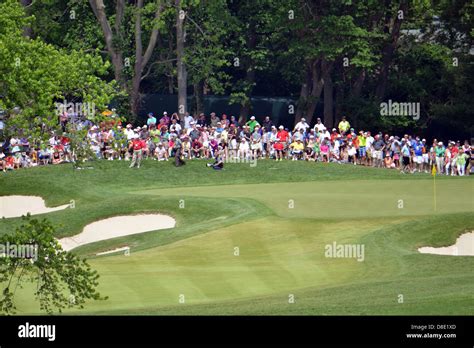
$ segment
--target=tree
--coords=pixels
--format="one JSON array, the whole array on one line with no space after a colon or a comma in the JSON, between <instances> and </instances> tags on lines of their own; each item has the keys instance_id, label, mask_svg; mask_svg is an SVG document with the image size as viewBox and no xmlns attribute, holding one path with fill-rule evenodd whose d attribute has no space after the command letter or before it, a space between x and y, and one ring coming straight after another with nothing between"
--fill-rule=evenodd
<instances>
[{"instance_id":1,"label":"tree","mask_svg":"<svg viewBox=\"0 0 474 348\"><path fill-rule=\"evenodd\" d=\"M375 55L371 48L370 41L372 35L366 24L359 20L362 16L367 16L367 12L373 11L375 4L368 5L363 7L350 1L335 2L322 0L317 1L295 0L280 7L274 23L274 31L281 31L280 35L276 36L277 49L291 64L285 69L293 69L299 66L299 73L285 71L284 76L297 77L300 86L295 121L298 122L303 116L310 123L322 94L324 99L324 123L330 127L335 123L334 114L335 104L333 95L337 94L340 101L342 92L340 77L344 79L351 69L372 67L375 63Z\"/></svg>"},{"instance_id":2,"label":"tree","mask_svg":"<svg viewBox=\"0 0 474 348\"><path fill-rule=\"evenodd\" d=\"M115 80L119 83L123 90L128 91L130 99L130 109L133 119L137 116L140 104L140 97L139 92L144 70L149 62L157 43L160 27L162 24L161 16L166 6L169 6L168 2L164 0L148 4L150 6L144 6L144 0L138 0L133 4L127 5L125 0L116 0L113 28L106 12L106 8L103 0L89 0L90 5L102 30L104 42L111 59L114 70ZM125 43L127 39L124 34L127 30L126 26L129 22L133 22L134 44L133 71L131 75L131 82L128 80L124 70L132 61L131 57L125 56ZM154 18L150 24L150 28L145 28L142 16L144 12L150 12L152 10L154 14ZM147 47L144 52L142 38L144 29L150 29ZM127 11L132 13L132 21L124 20L125 15Z\"/></svg>"},{"instance_id":3,"label":"tree","mask_svg":"<svg viewBox=\"0 0 474 348\"><path fill-rule=\"evenodd\" d=\"M175 0L176 14L176 46L177 68L178 97L178 112L182 120L184 116L186 110L187 112L187 73L186 66L184 60L184 45L185 37L186 33L184 28L185 12L182 7L182 3L181 0Z\"/></svg>"},{"instance_id":4,"label":"tree","mask_svg":"<svg viewBox=\"0 0 474 348\"><path fill-rule=\"evenodd\" d=\"M19 3L13 0L9 0L0 4L0 74L2 78L0 82L0 108L7 111L6 130L15 132L38 139L47 134L43 131L57 127L57 102L65 101L87 103L98 108L103 108L115 94L115 82L107 83L101 79L101 75L107 74L108 62L104 63L100 57L75 50L69 51L58 49L38 38L31 39L23 35L23 28L34 22L34 18L26 16L23 9Z\"/></svg>"},{"instance_id":5,"label":"tree","mask_svg":"<svg viewBox=\"0 0 474 348\"><path fill-rule=\"evenodd\" d=\"M54 238L55 230L51 223L45 219L41 220L33 219L28 215L23 217L23 224L17 228L14 233L3 235L0 239L0 245L7 246L4 257L0 257L0 282L3 288L0 303L0 312L13 315L16 311L15 296L17 289L22 287L25 282L36 283L34 294L35 299L39 302L40 309L51 315L56 311L61 313L64 308L70 308L74 307L83 308L86 300L106 300L96 291L99 276L96 271L92 270L86 261L71 253L63 251L58 241Z\"/></svg>"},{"instance_id":6,"label":"tree","mask_svg":"<svg viewBox=\"0 0 474 348\"><path fill-rule=\"evenodd\" d=\"M278 1L274 3L269 0L256 0L252 1L237 2L230 5L230 12L234 18L233 25L230 22L233 33L233 36L230 41L234 57L233 66L235 70L233 74L234 78L232 82L233 87L231 95L231 103L238 103L241 107L239 118L241 122L246 119L251 109L250 97L256 84L257 72L265 71L269 64L268 57L270 52L268 45L270 36L272 32L271 27L273 9L282 3Z\"/></svg>"},{"instance_id":7,"label":"tree","mask_svg":"<svg viewBox=\"0 0 474 348\"><path fill-rule=\"evenodd\" d=\"M194 88L195 108L196 115L203 112L203 101L204 89L209 90L216 94L223 94L228 83L230 76L223 68L230 66L231 56L231 51L229 47L226 47L226 41L230 34L229 25L232 21L225 0L214 0L210 1L201 1L193 3L188 6L185 19L186 39L186 44L184 52L184 57L189 83Z\"/></svg>"}]
</instances>

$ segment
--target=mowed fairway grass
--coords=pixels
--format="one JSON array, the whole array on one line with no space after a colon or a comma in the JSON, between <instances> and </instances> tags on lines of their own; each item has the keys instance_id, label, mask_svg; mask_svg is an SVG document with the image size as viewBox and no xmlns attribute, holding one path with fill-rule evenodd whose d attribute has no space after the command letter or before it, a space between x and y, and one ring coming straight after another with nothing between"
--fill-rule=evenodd
<instances>
[{"instance_id":1,"label":"mowed fairway grass","mask_svg":"<svg viewBox=\"0 0 474 348\"><path fill-rule=\"evenodd\" d=\"M72 314L233 314L268 315L405 314L474 314L474 257L419 254L417 250L420 246L445 246L453 244L461 233L474 230L474 179L470 177L437 177L435 182L429 174L402 175L396 171L332 164L262 160L254 167L244 164L227 164L222 172L206 168L203 161L192 161L182 168L174 168L172 164L147 160L140 169L129 169L126 162L91 162L92 169L74 170L68 165L43 167L0 174L0 195L37 195L45 198L49 207L75 201L75 208L37 216L49 218L57 227L57 237L75 235L91 222L112 216L152 212L169 214L178 221L175 228L117 238L80 247L73 252L87 258L100 275L100 293L109 297L106 301L88 302L84 309L65 311ZM364 260L353 258L330 258L325 256L325 245L335 243L364 245ZM40 313L31 286L27 285L17 293L18 314ZM20 218L0 219L0 234L12 232L21 222ZM130 245L130 255L117 254L94 256L99 252Z\"/></svg>"}]
</instances>

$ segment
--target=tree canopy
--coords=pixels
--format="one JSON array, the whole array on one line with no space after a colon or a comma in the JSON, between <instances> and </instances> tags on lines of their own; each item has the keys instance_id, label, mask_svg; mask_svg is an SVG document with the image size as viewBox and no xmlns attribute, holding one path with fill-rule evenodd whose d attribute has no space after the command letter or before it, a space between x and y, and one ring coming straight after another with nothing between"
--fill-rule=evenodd
<instances>
[{"instance_id":1,"label":"tree canopy","mask_svg":"<svg viewBox=\"0 0 474 348\"><path fill-rule=\"evenodd\" d=\"M142 96L149 93L178 94L177 112L203 112L203 96L217 94L230 96L230 102L241 106L240 116L245 119L252 111L251 96L286 97L297 100L295 119L321 117L328 126L334 125L346 114L357 127L377 127L397 130L414 128L422 131L437 125L441 129L463 129L466 135L473 132L472 77L473 4L466 0L413 1L405 0L389 1L367 0L360 1L300 0L156 0L152 1L100 0L78 1L74 0L22 1L24 8L20 8L17 1L9 0L2 4L1 35L2 108L18 106L31 115L47 114L53 100L72 95L102 105L114 96L122 113L133 121L140 112ZM422 112L421 119L379 117L380 103L389 100L420 103ZM112 82L120 88L121 98L112 94ZM187 95L193 96L193 104L187 105ZM316 110L324 111L316 116Z\"/></svg>"}]
</instances>

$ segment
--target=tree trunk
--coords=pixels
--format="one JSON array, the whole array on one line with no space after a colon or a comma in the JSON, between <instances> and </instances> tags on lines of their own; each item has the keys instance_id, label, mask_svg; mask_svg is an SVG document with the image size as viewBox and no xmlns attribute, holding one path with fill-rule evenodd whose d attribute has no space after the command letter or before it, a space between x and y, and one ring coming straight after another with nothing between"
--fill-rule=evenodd
<instances>
[{"instance_id":1,"label":"tree trunk","mask_svg":"<svg viewBox=\"0 0 474 348\"><path fill-rule=\"evenodd\" d=\"M311 92L310 101L306 115L307 123L310 124L312 120L316 107L320 99L321 94L323 89L323 81L320 73L318 69L319 60L314 62L313 61L312 70L312 88Z\"/></svg>"},{"instance_id":2,"label":"tree trunk","mask_svg":"<svg viewBox=\"0 0 474 348\"><path fill-rule=\"evenodd\" d=\"M248 94L248 98L243 104L240 110L239 119L239 123L245 123L248 117L251 110L251 91L249 91ZM246 76L246 81L249 85L253 85L255 81L255 71L252 66L250 66L247 71Z\"/></svg>"},{"instance_id":3,"label":"tree trunk","mask_svg":"<svg viewBox=\"0 0 474 348\"><path fill-rule=\"evenodd\" d=\"M28 7L32 4L32 0L21 0L20 2L23 7L24 7L27 14L27 15L31 15L30 10L29 12ZM32 36L32 29L30 25L23 27L23 35L26 37L31 38Z\"/></svg>"},{"instance_id":4,"label":"tree trunk","mask_svg":"<svg viewBox=\"0 0 474 348\"><path fill-rule=\"evenodd\" d=\"M168 69L166 75L167 75L167 79L168 93L170 94L174 94L175 92L175 86L174 82L175 82L174 70L174 66L173 62L169 61L171 62L166 63ZM173 40L169 40L168 47L169 45L169 52L173 52L174 50Z\"/></svg>"},{"instance_id":5,"label":"tree trunk","mask_svg":"<svg viewBox=\"0 0 474 348\"><path fill-rule=\"evenodd\" d=\"M181 4L181 0L176 0L175 4L176 4L177 15L176 26L176 40L177 48L176 46L177 58L177 71L178 93L178 112L182 120L187 110L187 74L186 67L184 61L184 38L185 34L184 29L184 20L185 16L181 13L182 9Z\"/></svg>"},{"instance_id":6,"label":"tree trunk","mask_svg":"<svg viewBox=\"0 0 474 348\"><path fill-rule=\"evenodd\" d=\"M143 0L138 0L137 5L137 10L135 18L135 57L134 74L132 78L132 84L131 88L129 92L131 113L132 117L132 121L134 121L138 115L139 109L139 91L142 73L143 71L143 58L142 54L143 50L141 34L141 10L143 6Z\"/></svg>"},{"instance_id":7,"label":"tree trunk","mask_svg":"<svg viewBox=\"0 0 474 348\"><path fill-rule=\"evenodd\" d=\"M89 0L92 9L101 27L103 33L106 46L108 52L109 52L114 70L114 75L115 79L123 89L126 89L126 83L123 77L123 70L124 64L123 59L122 52L118 50L114 47L113 41L114 35L111 28L106 16L105 11L105 6L102 0Z\"/></svg>"},{"instance_id":8,"label":"tree trunk","mask_svg":"<svg viewBox=\"0 0 474 348\"><path fill-rule=\"evenodd\" d=\"M198 115L204 112L203 95L203 90L204 86L202 81L198 82L193 85L194 90L195 104L195 114Z\"/></svg>"},{"instance_id":9,"label":"tree trunk","mask_svg":"<svg viewBox=\"0 0 474 348\"><path fill-rule=\"evenodd\" d=\"M124 63L123 60L122 52L118 52L116 53L112 53L111 55L111 59L114 70L114 77L115 79L123 90L126 90L127 88L126 80L123 76Z\"/></svg>"},{"instance_id":10,"label":"tree trunk","mask_svg":"<svg viewBox=\"0 0 474 348\"><path fill-rule=\"evenodd\" d=\"M335 112L334 116L335 120L335 124L339 124L338 123L342 118L342 103L344 99L344 87L342 83L338 83L335 87Z\"/></svg>"},{"instance_id":11,"label":"tree trunk","mask_svg":"<svg viewBox=\"0 0 474 348\"><path fill-rule=\"evenodd\" d=\"M110 56L114 70L115 79L119 84L123 90L128 90L130 97L130 105L132 118L136 118L139 108L139 90L143 72L150 59L157 42L159 32L157 27L152 29L147 47L143 55L142 36L141 13L144 1L142 0L137 0L136 4L135 25L135 57L134 74L132 78L132 87L128 88L126 78L123 73L124 65L123 56L123 52L115 45L114 40L121 41L122 37L121 32L121 28L125 10L125 0L116 0L116 7L114 32L111 27L105 12L105 6L103 0L89 0L90 5L101 27L107 50ZM155 14L155 20L159 19L164 6L161 2L157 8Z\"/></svg>"},{"instance_id":12,"label":"tree trunk","mask_svg":"<svg viewBox=\"0 0 474 348\"><path fill-rule=\"evenodd\" d=\"M250 106L251 106L250 102L249 102L242 105L240 111L239 118L238 120L239 124L245 124L246 120L247 121L249 113L250 113Z\"/></svg>"},{"instance_id":13,"label":"tree trunk","mask_svg":"<svg viewBox=\"0 0 474 348\"><path fill-rule=\"evenodd\" d=\"M131 115L132 117L130 121L134 121L138 115L140 108L140 96L139 92L140 88L140 75L135 75L132 80L132 86L129 92L130 107L131 111Z\"/></svg>"},{"instance_id":14,"label":"tree trunk","mask_svg":"<svg viewBox=\"0 0 474 348\"><path fill-rule=\"evenodd\" d=\"M362 91L362 87L366 77L366 73L365 69L362 69L352 87L351 94L351 96L356 98L360 97Z\"/></svg>"},{"instance_id":15,"label":"tree trunk","mask_svg":"<svg viewBox=\"0 0 474 348\"><path fill-rule=\"evenodd\" d=\"M330 128L334 127L333 98L333 83L331 75L332 70L333 62L327 62L323 59L322 66L324 85L324 123L326 127Z\"/></svg>"},{"instance_id":16,"label":"tree trunk","mask_svg":"<svg viewBox=\"0 0 474 348\"><path fill-rule=\"evenodd\" d=\"M300 97L298 101L297 110L295 118L295 124L300 121L302 117L305 117L308 124L310 124L312 120L314 112L319 101L322 92L323 86L323 82L321 78L321 75L318 69L319 60L315 60L309 63L306 69L306 79L301 88Z\"/></svg>"},{"instance_id":17,"label":"tree trunk","mask_svg":"<svg viewBox=\"0 0 474 348\"><path fill-rule=\"evenodd\" d=\"M246 91L247 95L247 101L244 102L241 108L239 118L239 122L245 122L247 119L251 109L251 98L254 82L255 84L255 74L254 63L251 57L247 56L245 60L246 75L245 79L247 87L248 87ZM257 37L255 25L256 24L252 23L250 25L248 38L247 41L247 48L249 52L251 52L256 49Z\"/></svg>"},{"instance_id":18,"label":"tree trunk","mask_svg":"<svg viewBox=\"0 0 474 348\"><path fill-rule=\"evenodd\" d=\"M381 101L385 96L388 84L388 78L389 72L397 46L400 35L400 31L402 20L398 18L398 12L395 12L395 18L394 18L387 14L386 21L386 26L392 29L389 30L390 36L389 42L386 43L382 51L382 64L379 75L376 90L376 98ZM400 4L399 10L403 11L404 15L406 14L407 5L403 0Z\"/></svg>"},{"instance_id":19,"label":"tree trunk","mask_svg":"<svg viewBox=\"0 0 474 348\"><path fill-rule=\"evenodd\" d=\"M302 118L306 107L305 105L307 101L308 95L308 86L307 81L306 81L302 83L300 91L300 95L298 100L297 103L297 107L295 117L295 123Z\"/></svg>"}]
</instances>

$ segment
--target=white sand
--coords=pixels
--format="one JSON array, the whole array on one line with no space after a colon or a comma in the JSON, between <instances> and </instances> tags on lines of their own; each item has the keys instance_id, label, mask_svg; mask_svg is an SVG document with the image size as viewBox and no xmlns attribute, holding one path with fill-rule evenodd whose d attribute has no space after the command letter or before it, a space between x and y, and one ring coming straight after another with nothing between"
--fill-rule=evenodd
<instances>
[{"instance_id":1,"label":"white sand","mask_svg":"<svg viewBox=\"0 0 474 348\"><path fill-rule=\"evenodd\" d=\"M417 249L421 253L425 253L441 255L460 256L474 256L474 231L469 233L464 233L457 239L455 244L451 246L435 248L431 247L424 247Z\"/></svg>"},{"instance_id":2,"label":"white sand","mask_svg":"<svg viewBox=\"0 0 474 348\"><path fill-rule=\"evenodd\" d=\"M98 256L105 255L119 252L123 252L122 251L126 253L128 250L128 252L130 251L130 247L129 246L125 246L125 247L118 248L111 250L106 251L98 253L95 255Z\"/></svg>"},{"instance_id":3,"label":"white sand","mask_svg":"<svg viewBox=\"0 0 474 348\"><path fill-rule=\"evenodd\" d=\"M0 196L0 218L4 217L7 218L20 217L29 213L32 215L43 214L65 209L69 207L69 204L63 205L57 207L49 208L46 207L44 199L40 197L36 196L27 196L14 195L10 196Z\"/></svg>"},{"instance_id":4,"label":"white sand","mask_svg":"<svg viewBox=\"0 0 474 348\"><path fill-rule=\"evenodd\" d=\"M82 232L72 237L68 237L58 240L64 250L68 251L82 245L104 240L124 236L152 231L156 230L172 228L175 226L175 219L169 216L160 214L140 214L142 215L118 216L97 221L85 226Z\"/></svg>"}]
</instances>

